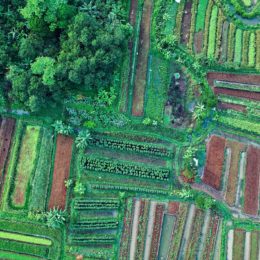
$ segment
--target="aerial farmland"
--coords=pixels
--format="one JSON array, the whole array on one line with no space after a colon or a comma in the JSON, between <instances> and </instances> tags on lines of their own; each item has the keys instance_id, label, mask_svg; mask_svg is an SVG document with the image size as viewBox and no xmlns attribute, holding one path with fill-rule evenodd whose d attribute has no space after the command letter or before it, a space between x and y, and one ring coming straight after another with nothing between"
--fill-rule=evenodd
<instances>
[{"instance_id":1,"label":"aerial farmland","mask_svg":"<svg viewBox=\"0 0 260 260\"><path fill-rule=\"evenodd\" d=\"M255 0L25 0L0 0L0 259L19 260L84 260L195 260L260 260L260 2Z\"/></svg>"}]
</instances>

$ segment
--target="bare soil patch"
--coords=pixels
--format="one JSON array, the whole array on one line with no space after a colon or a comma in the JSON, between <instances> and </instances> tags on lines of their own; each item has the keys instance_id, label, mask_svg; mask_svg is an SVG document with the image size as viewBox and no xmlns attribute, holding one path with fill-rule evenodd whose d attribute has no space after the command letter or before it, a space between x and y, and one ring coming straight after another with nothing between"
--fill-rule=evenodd
<instances>
[{"instance_id":1,"label":"bare soil patch","mask_svg":"<svg viewBox=\"0 0 260 260\"><path fill-rule=\"evenodd\" d=\"M259 190L259 186L260 164L260 150L253 146L249 146L247 154L246 174L245 181L245 196L244 209L245 213L253 215L257 215L258 211L259 197L258 198Z\"/></svg>"},{"instance_id":2,"label":"bare soil patch","mask_svg":"<svg viewBox=\"0 0 260 260\"><path fill-rule=\"evenodd\" d=\"M204 170L203 178L202 178L204 183L218 190L220 189L222 172L223 167L224 155L225 143L225 139L222 137L214 136L213 135L207 145L207 153L206 166Z\"/></svg>"},{"instance_id":3,"label":"bare soil patch","mask_svg":"<svg viewBox=\"0 0 260 260\"><path fill-rule=\"evenodd\" d=\"M54 207L63 209L65 208L66 200L66 188L64 182L69 177L71 157L72 153L72 148L73 140L71 137L60 135L58 135L57 142L55 160L54 165L54 169L52 186L49 204L49 209L54 208Z\"/></svg>"},{"instance_id":4,"label":"bare soil patch","mask_svg":"<svg viewBox=\"0 0 260 260\"><path fill-rule=\"evenodd\" d=\"M231 89L220 88L214 87L214 92L216 95L221 94L223 94L237 97L246 98L252 100L260 101L260 93L258 92L253 92L243 91L239 90Z\"/></svg>"},{"instance_id":5,"label":"bare soil patch","mask_svg":"<svg viewBox=\"0 0 260 260\"><path fill-rule=\"evenodd\" d=\"M152 5L152 1L148 0L144 1L143 13L140 28L139 42L138 53L138 58L136 70L136 74L134 86L134 92L132 108L132 114L135 116L142 116L143 114L144 103L144 99L146 84L146 80L148 60L150 44L150 29L151 23Z\"/></svg>"}]
</instances>

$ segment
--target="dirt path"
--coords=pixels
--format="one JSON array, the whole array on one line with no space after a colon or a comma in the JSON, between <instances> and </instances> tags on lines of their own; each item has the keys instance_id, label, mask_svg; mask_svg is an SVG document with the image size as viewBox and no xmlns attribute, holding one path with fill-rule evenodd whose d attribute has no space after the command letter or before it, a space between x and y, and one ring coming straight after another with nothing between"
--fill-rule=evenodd
<instances>
[{"instance_id":1,"label":"dirt path","mask_svg":"<svg viewBox=\"0 0 260 260\"><path fill-rule=\"evenodd\" d=\"M141 202L139 198L138 200L136 200L134 207L134 214L133 223L132 232L130 248L130 254L129 258L130 260L134 260L135 258L136 247L137 241L138 226L139 220L140 208Z\"/></svg>"},{"instance_id":2,"label":"dirt path","mask_svg":"<svg viewBox=\"0 0 260 260\"><path fill-rule=\"evenodd\" d=\"M245 173L245 166L246 158L246 154L244 151L241 155L240 165L239 166L239 170L238 183L236 197L235 206L238 207L240 206L240 195L241 197L240 191L241 193L242 180L244 179Z\"/></svg>"},{"instance_id":3,"label":"dirt path","mask_svg":"<svg viewBox=\"0 0 260 260\"><path fill-rule=\"evenodd\" d=\"M147 232L145 245L144 260L149 260L151 248L152 236L153 232L154 220L155 215L156 203L155 201L151 201L150 207L149 216L147 227Z\"/></svg>"},{"instance_id":4,"label":"dirt path","mask_svg":"<svg viewBox=\"0 0 260 260\"><path fill-rule=\"evenodd\" d=\"M188 244L189 239L191 235L192 230L192 226L195 214L195 205L193 204L191 204L186 221L185 227L182 239L181 247L180 247L178 259L184 259L186 251Z\"/></svg>"},{"instance_id":5,"label":"dirt path","mask_svg":"<svg viewBox=\"0 0 260 260\"><path fill-rule=\"evenodd\" d=\"M230 230L228 233L228 239L227 254L227 260L233 260L233 250L234 234L234 230Z\"/></svg>"},{"instance_id":6,"label":"dirt path","mask_svg":"<svg viewBox=\"0 0 260 260\"><path fill-rule=\"evenodd\" d=\"M226 149L226 154L225 169L223 179L222 191L223 195L225 194L224 198L225 196L226 198L226 192L228 183L227 179L228 180L230 168L231 158L231 149L229 148Z\"/></svg>"},{"instance_id":7,"label":"dirt path","mask_svg":"<svg viewBox=\"0 0 260 260\"><path fill-rule=\"evenodd\" d=\"M204 246L206 241L208 228L209 227L210 219L210 210L207 210L204 220L203 228L202 229L200 242L198 252L197 259L202 259L202 255Z\"/></svg>"},{"instance_id":8,"label":"dirt path","mask_svg":"<svg viewBox=\"0 0 260 260\"><path fill-rule=\"evenodd\" d=\"M250 259L250 254L251 238L251 232L246 232L245 243L244 259L245 260Z\"/></svg>"},{"instance_id":9,"label":"dirt path","mask_svg":"<svg viewBox=\"0 0 260 260\"><path fill-rule=\"evenodd\" d=\"M214 256L213 258L214 260L218 260L222 258L220 257L221 253L221 245L222 229L222 219L219 220L219 221L217 233L216 243L214 244L216 244L214 252Z\"/></svg>"}]
</instances>

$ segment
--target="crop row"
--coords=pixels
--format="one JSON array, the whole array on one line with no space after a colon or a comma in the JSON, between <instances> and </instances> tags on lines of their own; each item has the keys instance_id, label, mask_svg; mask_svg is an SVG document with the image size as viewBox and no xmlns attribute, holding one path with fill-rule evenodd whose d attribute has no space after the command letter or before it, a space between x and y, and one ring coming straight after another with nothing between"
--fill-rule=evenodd
<instances>
[{"instance_id":1,"label":"crop row","mask_svg":"<svg viewBox=\"0 0 260 260\"><path fill-rule=\"evenodd\" d=\"M168 192L163 190L153 189L146 188L140 187L132 187L124 185L120 185L106 184L101 184L93 183L89 185L94 189L107 190L116 190L132 192L139 192L156 194L167 195L168 193Z\"/></svg>"},{"instance_id":2,"label":"crop row","mask_svg":"<svg viewBox=\"0 0 260 260\"><path fill-rule=\"evenodd\" d=\"M110 235L103 234L99 235L96 234L92 235L87 235L83 236L75 235L71 236L70 239L71 244L75 244L79 245L92 243L96 243L101 244L99 243L106 244L112 244L115 240L116 239L115 236L108 234Z\"/></svg>"},{"instance_id":3,"label":"crop row","mask_svg":"<svg viewBox=\"0 0 260 260\"><path fill-rule=\"evenodd\" d=\"M118 220L114 218L108 218L104 219L100 218L90 219L82 221L76 223L71 226L71 229L75 231L81 231L93 229L110 229L117 228L118 224Z\"/></svg>"},{"instance_id":4,"label":"crop row","mask_svg":"<svg viewBox=\"0 0 260 260\"><path fill-rule=\"evenodd\" d=\"M145 178L150 178L160 180L168 180L170 172L168 169L161 168L147 167L126 162L112 162L107 160L103 160L95 158L87 158L85 164L86 169L94 171L106 172L111 173L126 175Z\"/></svg>"},{"instance_id":5,"label":"crop row","mask_svg":"<svg viewBox=\"0 0 260 260\"><path fill-rule=\"evenodd\" d=\"M123 151L125 150L128 151L136 152L140 153L153 155L167 157L171 157L173 156L173 152L162 146L155 145L130 141L118 140L108 138L98 137L94 137L90 142L90 144L103 148L103 147L111 149L117 149Z\"/></svg>"},{"instance_id":6,"label":"crop row","mask_svg":"<svg viewBox=\"0 0 260 260\"><path fill-rule=\"evenodd\" d=\"M76 200L74 204L74 209L79 210L97 209L114 209L119 207L119 201L117 200L109 200L111 199L103 200L94 200L83 199L79 200Z\"/></svg>"}]
</instances>

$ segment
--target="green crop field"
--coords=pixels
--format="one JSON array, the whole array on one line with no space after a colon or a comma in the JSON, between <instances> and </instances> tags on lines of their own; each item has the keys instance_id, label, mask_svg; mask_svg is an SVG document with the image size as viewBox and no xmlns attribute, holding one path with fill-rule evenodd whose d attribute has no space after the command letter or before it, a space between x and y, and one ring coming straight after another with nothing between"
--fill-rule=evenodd
<instances>
[{"instance_id":1,"label":"green crop field","mask_svg":"<svg viewBox=\"0 0 260 260\"><path fill-rule=\"evenodd\" d=\"M235 260L240 259L257 260L260 254L259 238L260 234L260 52L260 3L252 0L112 0L106 1L62 0L25 0L21 1L0 1L0 234L0 259L20 260L47 259L53 260L92 259L120 260L131 259L194 259Z\"/></svg>"}]
</instances>

